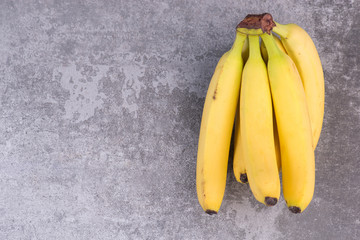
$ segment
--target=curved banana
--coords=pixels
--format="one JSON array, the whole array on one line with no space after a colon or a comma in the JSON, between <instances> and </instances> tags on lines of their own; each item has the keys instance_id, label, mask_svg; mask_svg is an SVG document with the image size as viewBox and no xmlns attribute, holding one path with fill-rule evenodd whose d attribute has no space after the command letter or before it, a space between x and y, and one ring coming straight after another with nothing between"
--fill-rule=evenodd
<instances>
[{"instance_id":1,"label":"curved banana","mask_svg":"<svg viewBox=\"0 0 360 240\"><path fill-rule=\"evenodd\" d=\"M276 156L279 172L281 169L281 161L280 148L278 134L277 130L275 113L273 114L274 120L274 136L275 144ZM264 41L261 41L260 50L261 50L261 54L266 64L268 60L268 56L265 45L264 46ZM283 46L279 38L274 35L272 35L278 47L282 52L286 53L286 51Z\"/></svg>"},{"instance_id":2,"label":"curved banana","mask_svg":"<svg viewBox=\"0 0 360 240\"><path fill-rule=\"evenodd\" d=\"M305 210L312 198L314 190L315 180L315 164L312 133L310 120L305 95L300 76L294 63L289 56L280 51L271 35L265 34L260 35L264 41L269 56L268 65L268 72L271 91L277 123L280 145L282 172L283 194L290 211L294 213L299 213Z\"/></svg>"},{"instance_id":3,"label":"curved banana","mask_svg":"<svg viewBox=\"0 0 360 240\"><path fill-rule=\"evenodd\" d=\"M283 25L276 22L276 26L272 30L281 37L281 41L287 52L294 62L299 72L305 92L312 127L313 143L314 149L316 148L320 135L322 127L324 112L324 103L325 99L324 90L324 79L322 65L316 48L310 36L306 32L306 31L296 24L291 24Z\"/></svg>"},{"instance_id":4,"label":"curved banana","mask_svg":"<svg viewBox=\"0 0 360 240\"><path fill-rule=\"evenodd\" d=\"M249 34L250 55L244 67L242 78L240 100L240 110L241 142L249 184L252 191L256 199L260 202L268 206L272 206L276 204L280 195L280 183L276 158L273 128L273 113L271 96L269 83L266 66L261 56L259 42L259 37L255 35L251 36Z\"/></svg>"},{"instance_id":5,"label":"curved banana","mask_svg":"<svg viewBox=\"0 0 360 240\"><path fill-rule=\"evenodd\" d=\"M236 109L239 95L240 82L243 65L241 54L246 35L237 31L235 40L231 50L223 55L216 68L208 89L205 101L201 123L197 158L196 181L198 199L200 204L206 213L211 214L215 214L219 210L225 190L229 150Z\"/></svg>"},{"instance_id":6,"label":"curved banana","mask_svg":"<svg viewBox=\"0 0 360 240\"><path fill-rule=\"evenodd\" d=\"M241 147L240 130L240 114L239 109L240 107L239 102L240 104L240 100L239 98L236 114L235 121L234 145L233 166L233 170L235 178L237 181L244 184L248 182L247 176L246 172L244 159L242 155L243 152ZM242 56L243 62L244 64L247 60L249 56L249 42L248 37L246 37L242 50ZM241 84L240 87L241 89Z\"/></svg>"},{"instance_id":7,"label":"curved banana","mask_svg":"<svg viewBox=\"0 0 360 240\"><path fill-rule=\"evenodd\" d=\"M234 175L237 181L243 183L247 183L248 181L247 175L246 172L245 164L242 147L241 143L240 126L240 110L239 112L240 106L238 102L235 120L235 129L234 146L233 167L233 169Z\"/></svg>"},{"instance_id":8,"label":"curved banana","mask_svg":"<svg viewBox=\"0 0 360 240\"><path fill-rule=\"evenodd\" d=\"M266 64L268 60L268 56L267 53L266 48L263 41L261 41L261 45L260 47L262 56L265 62ZM274 35L272 35L278 47L282 52L287 53L280 39Z\"/></svg>"}]
</instances>

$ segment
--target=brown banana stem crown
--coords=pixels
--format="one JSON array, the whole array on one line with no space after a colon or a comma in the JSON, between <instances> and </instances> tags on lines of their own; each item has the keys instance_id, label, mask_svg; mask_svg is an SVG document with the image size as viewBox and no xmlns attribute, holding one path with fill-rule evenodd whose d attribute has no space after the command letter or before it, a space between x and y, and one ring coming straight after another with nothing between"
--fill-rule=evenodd
<instances>
[{"instance_id":1,"label":"brown banana stem crown","mask_svg":"<svg viewBox=\"0 0 360 240\"><path fill-rule=\"evenodd\" d=\"M275 22L274 22L271 14L267 13L262 13L264 14L250 14L245 17L237 26L236 28L249 29L261 29L263 33L267 33L270 34L272 29L276 26Z\"/></svg>"}]
</instances>

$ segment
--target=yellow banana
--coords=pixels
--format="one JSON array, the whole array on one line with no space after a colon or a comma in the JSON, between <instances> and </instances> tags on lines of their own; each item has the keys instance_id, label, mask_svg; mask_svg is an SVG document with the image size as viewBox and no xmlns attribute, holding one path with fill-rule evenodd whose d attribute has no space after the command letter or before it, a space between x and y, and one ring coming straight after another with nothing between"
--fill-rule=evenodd
<instances>
[{"instance_id":1,"label":"yellow banana","mask_svg":"<svg viewBox=\"0 0 360 240\"><path fill-rule=\"evenodd\" d=\"M242 155L243 152L241 148L240 129L240 123L239 100L238 103L235 120L235 125L234 146L233 166L233 170L236 180L241 183L247 183L248 181L246 172L244 159ZM243 62L244 64L247 60L249 56L249 41L247 37L246 37L242 50L242 56Z\"/></svg>"},{"instance_id":2,"label":"yellow banana","mask_svg":"<svg viewBox=\"0 0 360 240\"><path fill-rule=\"evenodd\" d=\"M266 66L261 56L259 42L259 36L254 35L249 37L250 55L244 67L242 78L240 100L240 110L241 142L248 180L251 189L256 199L260 202L268 206L272 206L276 204L280 195L280 183L276 158L273 128L273 113L271 95Z\"/></svg>"},{"instance_id":3,"label":"yellow banana","mask_svg":"<svg viewBox=\"0 0 360 240\"><path fill-rule=\"evenodd\" d=\"M245 164L242 147L241 143L240 130L240 110L239 112L240 107L239 102L238 103L235 120L235 126L234 147L233 166L233 170L236 180L239 182L243 183L247 183L248 181L247 175L246 172Z\"/></svg>"},{"instance_id":4,"label":"yellow banana","mask_svg":"<svg viewBox=\"0 0 360 240\"><path fill-rule=\"evenodd\" d=\"M196 179L197 192L199 203L207 214L215 214L219 210L225 190L229 149L238 99L243 62L241 55L243 46L246 37L247 36L237 31L235 40L231 50L223 55L216 68L210 83L206 97L202 116L199 140L197 160Z\"/></svg>"},{"instance_id":5,"label":"yellow banana","mask_svg":"<svg viewBox=\"0 0 360 240\"><path fill-rule=\"evenodd\" d=\"M277 129L276 122L275 114L273 114L274 120L274 136L275 144L276 156L279 172L281 168L281 162L280 147L279 142ZM260 50L261 50L261 54L265 62L266 64L268 60L268 58L266 48L263 41L261 41ZM282 52L286 53L286 51L283 46L279 38L274 35L272 35L278 47Z\"/></svg>"},{"instance_id":6,"label":"yellow banana","mask_svg":"<svg viewBox=\"0 0 360 240\"><path fill-rule=\"evenodd\" d=\"M324 111L324 79L322 65L316 48L311 38L304 29L295 24L291 24L283 25L276 22L276 26L272 30L281 37L281 41L287 52L294 62L299 72L305 92L311 123L314 149L316 148L320 135L323 121Z\"/></svg>"},{"instance_id":7,"label":"yellow banana","mask_svg":"<svg viewBox=\"0 0 360 240\"><path fill-rule=\"evenodd\" d=\"M263 41L261 41L261 45L260 47L262 56L265 62L266 64L268 60L268 56L267 53L266 48ZM278 47L282 52L286 53L286 51L280 39L274 35L272 35Z\"/></svg>"},{"instance_id":8,"label":"yellow banana","mask_svg":"<svg viewBox=\"0 0 360 240\"><path fill-rule=\"evenodd\" d=\"M248 182L245 166L245 163L242 154L241 144L240 133L240 118L239 105L237 108L235 120L235 128L234 147L233 166L233 170L235 177L237 181L244 184ZM249 43L248 38L246 38L242 49L242 55L243 63L247 63L246 62L249 56Z\"/></svg>"},{"instance_id":9,"label":"yellow banana","mask_svg":"<svg viewBox=\"0 0 360 240\"><path fill-rule=\"evenodd\" d=\"M312 198L314 190L315 180L315 164L312 133L309 115L305 95L300 76L294 63L289 56L280 51L271 35L265 34L260 35L264 41L269 56L268 63L268 73L278 130L281 155L283 194L290 211L294 213L299 213L305 210Z\"/></svg>"}]
</instances>

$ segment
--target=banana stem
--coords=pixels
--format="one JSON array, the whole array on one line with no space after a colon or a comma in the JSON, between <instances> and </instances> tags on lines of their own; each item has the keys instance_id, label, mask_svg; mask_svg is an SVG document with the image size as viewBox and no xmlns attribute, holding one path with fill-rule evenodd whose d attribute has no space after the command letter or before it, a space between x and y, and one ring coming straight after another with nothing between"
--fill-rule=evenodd
<instances>
[{"instance_id":1,"label":"banana stem","mask_svg":"<svg viewBox=\"0 0 360 240\"><path fill-rule=\"evenodd\" d=\"M285 38L286 39L288 35L288 32L285 25L280 24L276 22L275 21L276 26L273 29L274 32L283 38Z\"/></svg>"},{"instance_id":2,"label":"banana stem","mask_svg":"<svg viewBox=\"0 0 360 240\"><path fill-rule=\"evenodd\" d=\"M266 32L267 32L269 35L271 31L275 24L270 13L264 13L262 14L252 14L248 15L237 25L237 29L241 29L241 31L246 33L253 34L257 34L254 32L260 32L260 34Z\"/></svg>"},{"instance_id":3,"label":"banana stem","mask_svg":"<svg viewBox=\"0 0 360 240\"><path fill-rule=\"evenodd\" d=\"M259 41L259 37L256 35L249 36L251 35L248 36L249 40L250 51L249 58L253 58L253 59L261 57L260 50Z\"/></svg>"},{"instance_id":4,"label":"banana stem","mask_svg":"<svg viewBox=\"0 0 360 240\"><path fill-rule=\"evenodd\" d=\"M271 35L266 34L262 34L261 37L263 39L266 49L268 53L269 58L270 60L270 57L278 55L281 55L282 52L281 51L276 44L274 39L271 33Z\"/></svg>"},{"instance_id":5,"label":"banana stem","mask_svg":"<svg viewBox=\"0 0 360 240\"><path fill-rule=\"evenodd\" d=\"M234 43L231 49L231 52L235 52L236 53L240 52L241 54L243 46L243 45L247 36L244 34L240 32L236 31L236 35Z\"/></svg>"}]
</instances>

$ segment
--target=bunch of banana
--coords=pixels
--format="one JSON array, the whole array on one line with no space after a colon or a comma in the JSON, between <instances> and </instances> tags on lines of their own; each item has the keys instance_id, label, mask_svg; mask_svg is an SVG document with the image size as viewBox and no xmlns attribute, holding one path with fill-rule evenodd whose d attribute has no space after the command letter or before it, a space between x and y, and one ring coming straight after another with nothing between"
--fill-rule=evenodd
<instances>
[{"instance_id":1,"label":"bunch of banana","mask_svg":"<svg viewBox=\"0 0 360 240\"><path fill-rule=\"evenodd\" d=\"M318 142L322 126L324 110L324 78L320 59L312 39L302 28L295 24L284 25L274 22L269 13L258 15L248 15L237 27L235 41L231 49L222 56L216 68L208 89L203 110L199 140L196 176L197 193L200 204L206 213L213 214L218 213L225 191L229 151L232 131L234 126L234 146L233 169L236 180L242 183L249 183L252 193L258 201L268 206L273 206L278 202L280 195L280 181L279 172L282 171L282 185L284 198L290 211L296 214L304 211L312 199L315 182L315 164L314 151ZM273 35L273 30L278 36Z\"/></svg>"}]
</instances>

